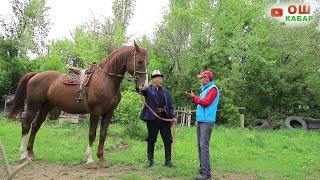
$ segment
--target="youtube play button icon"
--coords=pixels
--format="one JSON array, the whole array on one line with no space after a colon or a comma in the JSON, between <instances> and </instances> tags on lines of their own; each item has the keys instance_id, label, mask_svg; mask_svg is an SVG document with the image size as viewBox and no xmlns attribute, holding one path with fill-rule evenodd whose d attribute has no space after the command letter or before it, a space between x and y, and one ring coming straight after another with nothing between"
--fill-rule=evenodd
<instances>
[{"instance_id":1,"label":"youtube play button icon","mask_svg":"<svg viewBox=\"0 0 320 180\"><path fill-rule=\"evenodd\" d=\"M271 16L274 17L282 17L283 15L283 9L281 8L272 8L271 11Z\"/></svg>"}]
</instances>

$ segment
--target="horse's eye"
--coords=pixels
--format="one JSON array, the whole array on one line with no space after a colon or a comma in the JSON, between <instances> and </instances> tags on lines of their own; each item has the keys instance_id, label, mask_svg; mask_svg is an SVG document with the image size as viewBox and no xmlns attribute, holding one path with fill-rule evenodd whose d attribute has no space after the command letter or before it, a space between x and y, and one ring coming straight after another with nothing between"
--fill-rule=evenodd
<instances>
[{"instance_id":1,"label":"horse's eye","mask_svg":"<svg viewBox=\"0 0 320 180\"><path fill-rule=\"evenodd\" d=\"M139 61L138 63L139 65L143 65L144 62L143 61Z\"/></svg>"}]
</instances>

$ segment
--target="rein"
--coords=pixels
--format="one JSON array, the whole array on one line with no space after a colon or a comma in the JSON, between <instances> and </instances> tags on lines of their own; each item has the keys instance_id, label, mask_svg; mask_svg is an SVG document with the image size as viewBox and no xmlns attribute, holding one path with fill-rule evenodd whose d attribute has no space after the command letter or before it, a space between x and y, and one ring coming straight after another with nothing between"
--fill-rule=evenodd
<instances>
[{"instance_id":1,"label":"rein","mask_svg":"<svg viewBox=\"0 0 320 180\"><path fill-rule=\"evenodd\" d=\"M164 121L171 122L175 127L175 125L177 121L175 118L167 119L169 118L163 118L159 116L156 112L154 112L152 108L148 105L143 97L143 96L140 90L139 89L139 93L142 100L145 106L149 109L151 113L159 119Z\"/></svg>"}]
</instances>

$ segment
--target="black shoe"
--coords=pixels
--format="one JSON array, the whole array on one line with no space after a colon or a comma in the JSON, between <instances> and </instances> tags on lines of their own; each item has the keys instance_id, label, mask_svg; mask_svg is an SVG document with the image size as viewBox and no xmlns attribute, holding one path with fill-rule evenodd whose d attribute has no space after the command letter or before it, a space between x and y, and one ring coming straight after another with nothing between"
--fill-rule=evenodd
<instances>
[{"instance_id":1,"label":"black shoe","mask_svg":"<svg viewBox=\"0 0 320 180\"><path fill-rule=\"evenodd\" d=\"M167 161L165 161L164 165L165 167L174 168L175 167L171 160Z\"/></svg>"},{"instance_id":2,"label":"black shoe","mask_svg":"<svg viewBox=\"0 0 320 180\"><path fill-rule=\"evenodd\" d=\"M165 161L164 166L168 167L172 168L170 167L175 167L171 160L171 143L166 144L164 145L165 147Z\"/></svg>"},{"instance_id":3,"label":"black shoe","mask_svg":"<svg viewBox=\"0 0 320 180\"><path fill-rule=\"evenodd\" d=\"M153 163L154 153L154 143L149 143L148 141L147 150L147 156L148 162L147 160L146 168L149 168L153 166L154 162Z\"/></svg>"},{"instance_id":4,"label":"black shoe","mask_svg":"<svg viewBox=\"0 0 320 180\"><path fill-rule=\"evenodd\" d=\"M146 166L146 168L149 168L153 166L154 164L153 160L148 160Z\"/></svg>"},{"instance_id":5,"label":"black shoe","mask_svg":"<svg viewBox=\"0 0 320 180\"><path fill-rule=\"evenodd\" d=\"M211 175L202 174L198 174L196 178L194 179L199 180L211 180Z\"/></svg>"}]
</instances>

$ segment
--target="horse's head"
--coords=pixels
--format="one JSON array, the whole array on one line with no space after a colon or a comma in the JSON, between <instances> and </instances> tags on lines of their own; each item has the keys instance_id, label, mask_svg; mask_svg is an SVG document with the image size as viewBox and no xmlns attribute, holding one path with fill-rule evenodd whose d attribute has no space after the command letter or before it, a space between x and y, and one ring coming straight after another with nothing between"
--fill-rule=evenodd
<instances>
[{"instance_id":1,"label":"horse's head","mask_svg":"<svg viewBox=\"0 0 320 180\"><path fill-rule=\"evenodd\" d=\"M133 55L127 60L126 69L127 67L127 72L133 76L135 78L136 82L136 86L147 86L148 84L148 79L147 68L148 60L147 51L145 48L139 47L134 41L134 50Z\"/></svg>"}]
</instances>

